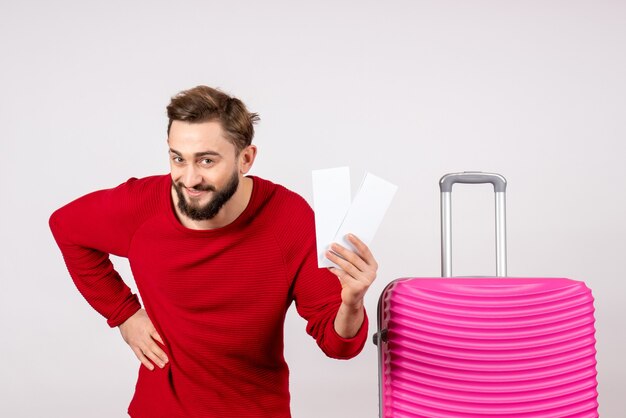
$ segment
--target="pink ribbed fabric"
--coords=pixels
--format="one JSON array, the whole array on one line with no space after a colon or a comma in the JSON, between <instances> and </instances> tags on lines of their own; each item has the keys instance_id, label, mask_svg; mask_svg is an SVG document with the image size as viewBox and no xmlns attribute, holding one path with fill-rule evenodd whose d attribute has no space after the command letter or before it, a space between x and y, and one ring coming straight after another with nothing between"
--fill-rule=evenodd
<instances>
[{"instance_id":1,"label":"pink ribbed fabric","mask_svg":"<svg viewBox=\"0 0 626 418\"><path fill-rule=\"evenodd\" d=\"M413 278L397 280L387 288L381 302L382 329L387 329L387 342L382 345L382 397L384 417L405 418L425 417L440 418L514 417L519 418L598 417L593 296L583 282L552 278Z\"/></svg>"}]
</instances>

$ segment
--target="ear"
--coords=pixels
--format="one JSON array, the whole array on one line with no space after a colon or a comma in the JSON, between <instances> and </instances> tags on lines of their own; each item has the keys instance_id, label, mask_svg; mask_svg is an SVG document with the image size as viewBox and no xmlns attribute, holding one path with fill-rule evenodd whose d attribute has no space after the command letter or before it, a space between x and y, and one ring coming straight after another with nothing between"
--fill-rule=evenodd
<instances>
[{"instance_id":1,"label":"ear","mask_svg":"<svg viewBox=\"0 0 626 418\"><path fill-rule=\"evenodd\" d=\"M242 150L239 155L239 170L241 174L247 174L251 168L254 162L257 153L257 149L255 145L250 145Z\"/></svg>"}]
</instances>

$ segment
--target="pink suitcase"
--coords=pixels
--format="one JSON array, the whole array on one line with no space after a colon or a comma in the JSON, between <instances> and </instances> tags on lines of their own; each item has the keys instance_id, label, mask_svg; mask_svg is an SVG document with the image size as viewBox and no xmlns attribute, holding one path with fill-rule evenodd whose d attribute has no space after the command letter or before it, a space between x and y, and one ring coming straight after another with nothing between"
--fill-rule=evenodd
<instances>
[{"instance_id":1,"label":"pink suitcase","mask_svg":"<svg viewBox=\"0 0 626 418\"><path fill-rule=\"evenodd\" d=\"M378 331L374 337L379 353L380 417L407 418L423 417L440 418L514 417L519 418L598 417L593 298L590 290L583 282L562 278L506 278L505 179L498 174L467 172L446 175L441 180L442 278L404 278L393 281L383 291L378 304ZM451 190L454 183L493 183L496 197L496 226L497 278L451 278Z\"/></svg>"}]
</instances>

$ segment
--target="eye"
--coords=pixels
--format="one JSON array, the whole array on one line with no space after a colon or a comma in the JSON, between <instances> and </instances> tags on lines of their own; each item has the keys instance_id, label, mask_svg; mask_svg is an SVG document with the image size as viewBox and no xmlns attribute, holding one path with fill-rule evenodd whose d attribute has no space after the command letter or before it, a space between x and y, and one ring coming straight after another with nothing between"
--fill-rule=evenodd
<instances>
[{"instance_id":1,"label":"eye","mask_svg":"<svg viewBox=\"0 0 626 418\"><path fill-rule=\"evenodd\" d=\"M204 158L206 159L202 159L201 162L204 165L209 165L213 163L213 160L208 158Z\"/></svg>"},{"instance_id":2,"label":"eye","mask_svg":"<svg viewBox=\"0 0 626 418\"><path fill-rule=\"evenodd\" d=\"M181 163L183 161L181 157L177 156L173 156L172 159L175 163Z\"/></svg>"}]
</instances>

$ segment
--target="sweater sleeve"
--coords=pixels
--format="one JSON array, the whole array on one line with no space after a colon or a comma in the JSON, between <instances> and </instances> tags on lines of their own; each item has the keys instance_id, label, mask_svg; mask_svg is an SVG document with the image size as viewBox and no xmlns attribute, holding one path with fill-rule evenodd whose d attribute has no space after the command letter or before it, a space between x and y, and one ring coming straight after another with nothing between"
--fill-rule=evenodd
<instances>
[{"instance_id":1,"label":"sweater sleeve","mask_svg":"<svg viewBox=\"0 0 626 418\"><path fill-rule=\"evenodd\" d=\"M77 199L55 211L50 217L49 222L52 233L60 249L70 275L81 294L94 309L106 318L110 327L117 327L141 308L138 298L124 282L110 260L109 254L127 257L130 242L141 216L134 207L141 195L143 181L132 178L115 188L93 192Z\"/></svg>"},{"instance_id":2,"label":"sweater sleeve","mask_svg":"<svg viewBox=\"0 0 626 418\"><path fill-rule=\"evenodd\" d=\"M368 330L368 319L366 311L363 323L357 334L352 338L343 338L334 330L334 322L341 303L341 286L337 277L325 268L318 268L315 238L314 217L312 209L302 198L296 195L295 204L300 207L290 212L290 229L288 233L292 242L286 256L288 267L292 272L292 293L298 313L307 321L307 331L316 341L318 345L328 357L339 359L351 359L361 352L366 342Z\"/></svg>"}]
</instances>

